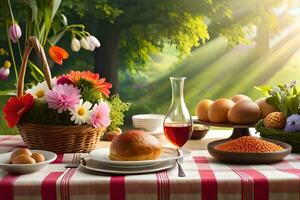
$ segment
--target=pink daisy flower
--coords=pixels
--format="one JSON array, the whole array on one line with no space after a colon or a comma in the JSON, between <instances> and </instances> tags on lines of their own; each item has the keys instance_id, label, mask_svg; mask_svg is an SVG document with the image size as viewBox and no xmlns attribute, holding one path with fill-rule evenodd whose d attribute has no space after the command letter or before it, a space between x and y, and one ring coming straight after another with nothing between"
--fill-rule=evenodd
<instances>
[{"instance_id":1,"label":"pink daisy flower","mask_svg":"<svg viewBox=\"0 0 300 200\"><path fill-rule=\"evenodd\" d=\"M96 104L93 108L93 112L91 121L93 126L96 128L104 127L105 128L109 126L111 122L110 117L110 109L107 103L103 102L102 103Z\"/></svg>"},{"instance_id":2,"label":"pink daisy flower","mask_svg":"<svg viewBox=\"0 0 300 200\"><path fill-rule=\"evenodd\" d=\"M63 85L59 84L47 93L46 98L47 103L49 108L58 110L58 113L62 113L64 111L72 109L76 107L80 101L80 90L72 85L64 84Z\"/></svg>"}]
</instances>

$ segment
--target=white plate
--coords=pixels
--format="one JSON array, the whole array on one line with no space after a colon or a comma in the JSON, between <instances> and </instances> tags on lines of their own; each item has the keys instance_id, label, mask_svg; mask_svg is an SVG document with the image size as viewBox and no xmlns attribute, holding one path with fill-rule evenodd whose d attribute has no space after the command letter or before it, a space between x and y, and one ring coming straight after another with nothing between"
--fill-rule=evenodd
<instances>
[{"instance_id":1,"label":"white plate","mask_svg":"<svg viewBox=\"0 0 300 200\"><path fill-rule=\"evenodd\" d=\"M159 136L164 134L164 131L162 129L158 129L158 130L151 132L146 132L154 136Z\"/></svg>"},{"instance_id":2,"label":"white plate","mask_svg":"<svg viewBox=\"0 0 300 200\"><path fill-rule=\"evenodd\" d=\"M163 162L175 160L180 158L190 156L191 152L187 150L183 150L183 155L179 156L178 157L177 151L176 149L167 147L163 147L163 151L161 157L155 160L132 161L116 161L110 160L109 155L109 148L105 148L99 149L94 150L89 154L91 158L101 163L103 163L107 165L119 166L131 165L135 166L140 165L144 166L154 164L152 165Z\"/></svg>"},{"instance_id":3,"label":"white plate","mask_svg":"<svg viewBox=\"0 0 300 200\"><path fill-rule=\"evenodd\" d=\"M86 169L98 172L113 174L142 174L146 173L155 172L168 169L174 167L175 163L175 161L169 161L163 162L157 165L151 167L137 168L119 168L105 165L98 162L92 159L87 158L86 161L86 165L84 165L80 164L81 167Z\"/></svg>"},{"instance_id":4,"label":"white plate","mask_svg":"<svg viewBox=\"0 0 300 200\"><path fill-rule=\"evenodd\" d=\"M133 115L132 118L132 120L140 120L155 119L164 119L165 116L160 114L136 114L138 115Z\"/></svg>"},{"instance_id":5,"label":"white plate","mask_svg":"<svg viewBox=\"0 0 300 200\"><path fill-rule=\"evenodd\" d=\"M12 152L11 152L0 154L0 169L1 169L10 173L17 174L25 174L32 173L38 171L42 169L57 158L57 155L54 153L49 151L39 150L29 150L33 153L40 153L44 155L46 161L35 164L9 164L9 159Z\"/></svg>"}]
</instances>

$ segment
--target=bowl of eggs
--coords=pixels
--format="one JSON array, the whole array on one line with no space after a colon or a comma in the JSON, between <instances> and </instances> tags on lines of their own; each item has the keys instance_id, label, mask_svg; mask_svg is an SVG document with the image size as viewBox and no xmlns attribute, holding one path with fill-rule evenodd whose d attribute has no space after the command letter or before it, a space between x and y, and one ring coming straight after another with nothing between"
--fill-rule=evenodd
<instances>
[{"instance_id":1,"label":"bowl of eggs","mask_svg":"<svg viewBox=\"0 0 300 200\"><path fill-rule=\"evenodd\" d=\"M0 169L1 169L10 173L15 174L27 174L36 172L42 169L52 162L58 157L55 153L49 151L39 150L30 150L26 148L21 148L15 150L11 152L0 154Z\"/></svg>"}]
</instances>

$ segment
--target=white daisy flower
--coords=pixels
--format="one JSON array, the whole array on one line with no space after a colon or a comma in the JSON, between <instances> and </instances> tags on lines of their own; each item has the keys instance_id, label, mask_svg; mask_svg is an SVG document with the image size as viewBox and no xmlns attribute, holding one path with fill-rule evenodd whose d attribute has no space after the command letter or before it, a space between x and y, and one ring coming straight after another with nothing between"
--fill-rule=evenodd
<instances>
[{"instance_id":1,"label":"white daisy flower","mask_svg":"<svg viewBox=\"0 0 300 200\"><path fill-rule=\"evenodd\" d=\"M53 77L51 80L52 87L58 86L57 85L57 77Z\"/></svg>"},{"instance_id":2,"label":"white daisy flower","mask_svg":"<svg viewBox=\"0 0 300 200\"><path fill-rule=\"evenodd\" d=\"M71 121L75 121L74 123L79 125L83 124L88 123L91 121L92 112L91 107L92 109L92 104L90 102L86 101L83 103L83 101L81 98L79 103L74 109L70 110L71 117Z\"/></svg>"},{"instance_id":3,"label":"white daisy flower","mask_svg":"<svg viewBox=\"0 0 300 200\"><path fill-rule=\"evenodd\" d=\"M27 90L26 89L26 93L30 93L35 99L41 100L45 100L45 97L46 95L49 90L49 89L46 82L45 81L40 83L39 83L35 86Z\"/></svg>"}]
</instances>

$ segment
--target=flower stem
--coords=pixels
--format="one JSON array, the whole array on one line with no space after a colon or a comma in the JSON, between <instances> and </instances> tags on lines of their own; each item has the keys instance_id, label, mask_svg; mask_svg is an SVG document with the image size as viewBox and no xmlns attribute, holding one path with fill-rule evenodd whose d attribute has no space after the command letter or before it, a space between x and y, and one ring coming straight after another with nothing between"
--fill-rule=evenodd
<instances>
[{"instance_id":1,"label":"flower stem","mask_svg":"<svg viewBox=\"0 0 300 200\"><path fill-rule=\"evenodd\" d=\"M72 27L76 28L80 28L84 29L86 27L82 24L71 24L73 25L68 25L68 28L74 28Z\"/></svg>"},{"instance_id":2,"label":"flower stem","mask_svg":"<svg viewBox=\"0 0 300 200\"><path fill-rule=\"evenodd\" d=\"M10 0L8 0L8 5L10 13L12 20L13 24L15 22L12 10L10 2Z\"/></svg>"},{"instance_id":3,"label":"flower stem","mask_svg":"<svg viewBox=\"0 0 300 200\"><path fill-rule=\"evenodd\" d=\"M20 46L19 39L17 42L18 50L20 58L21 61L22 59L22 54Z\"/></svg>"},{"instance_id":4,"label":"flower stem","mask_svg":"<svg viewBox=\"0 0 300 200\"><path fill-rule=\"evenodd\" d=\"M6 21L6 27L7 35L8 45L9 49L13 64L14 68L15 75L16 79L16 82L18 82L18 73L16 64L15 59L14 53L12 47L11 41L9 35L9 23L7 19Z\"/></svg>"}]
</instances>

